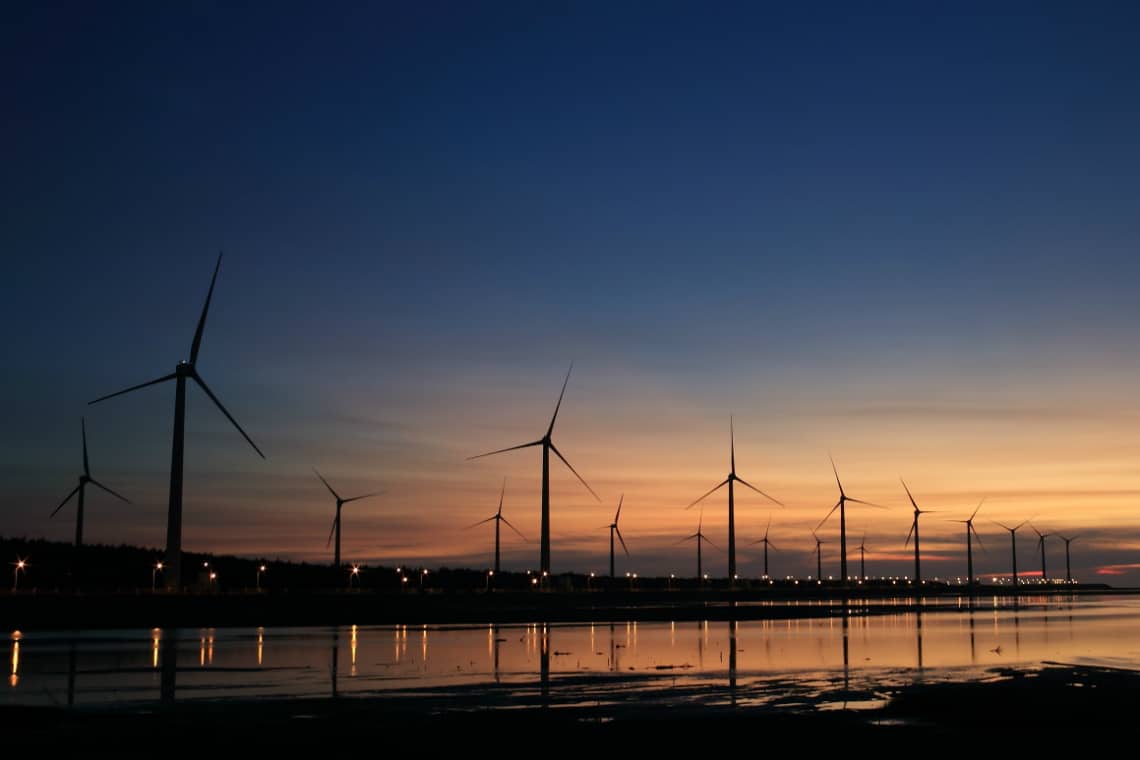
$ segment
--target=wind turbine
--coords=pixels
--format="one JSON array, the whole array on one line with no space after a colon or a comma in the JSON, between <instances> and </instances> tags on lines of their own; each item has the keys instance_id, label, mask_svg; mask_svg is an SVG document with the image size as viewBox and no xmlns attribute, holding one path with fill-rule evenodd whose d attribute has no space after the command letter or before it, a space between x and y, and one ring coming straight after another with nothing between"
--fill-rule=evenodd
<instances>
[{"instance_id":1,"label":"wind turbine","mask_svg":"<svg viewBox=\"0 0 1140 760\"><path fill-rule=\"evenodd\" d=\"M763 577L766 578L769 576L769 566L768 557L769 547L776 549L769 539L769 534L771 522L771 517L770 515L763 538L753 541L750 545L764 544L764 570Z\"/></svg>"},{"instance_id":2,"label":"wind turbine","mask_svg":"<svg viewBox=\"0 0 1140 760\"><path fill-rule=\"evenodd\" d=\"M726 478L707 492L686 507L687 510L699 503L723 486L728 485L728 576L731 583L736 577L735 534L734 505L734 483L738 482L756 492L780 506L785 506L780 502L738 476L735 471L734 425L730 415L730 470Z\"/></svg>"},{"instance_id":3,"label":"wind turbine","mask_svg":"<svg viewBox=\"0 0 1140 760\"><path fill-rule=\"evenodd\" d=\"M860 544L857 548L860 550L860 579L864 581L866 580L865 565L865 549L866 551L865 543L866 531L863 532Z\"/></svg>"},{"instance_id":4,"label":"wind turbine","mask_svg":"<svg viewBox=\"0 0 1140 760\"><path fill-rule=\"evenodd\" d=\"M469 457L470 460L519 449L537 446L542 446L541 530L540 543L540 573L550 574L550 508L549 455L552 450L597 501L601 501L597 495L555 446L552 440L552 433L572 368L571 364L565 379L548 428L543 437L537 440Z\"/></svg>"},{"instance_id":5,"label":"wind turbine","mask_svg":"<svg viewBox=\"0 0 1140 760\"><path fill-rule=\"evenodd\" d=\"M619 503L615 517L613 522L605 527L609 528L610 534L610 575L611 579L615 577L615 550L614 539L615 533L627 557L629 553L619 529L618 523L624 497L624 493L619 499Z\"/></svg>"},{"instance_id":6,"label":"wind turbine","mask_svg":"<svg viewBox=\"0 0 1140 760\"><path fill-rule=\"evenodd\" d=\"M821 539L813 529L812 534L816 543L817 565L817 581L822 581L822 571L821 548L822 544L827 542Z\"/></svg>"},{"instance_id":7,"label":"wind turbine","mask_svg":"<svg viewBox=\"0 0 1140 760\"><path fill-rule=\"evenodd\" d=\"M1048 578L1046 572L1046 554L1045 539L1053 535L1054 534L1042 533L1030 522L1030 526L1038 536L1038 544L1040 551L1042 571L1042 582L1047 584Z\"/></svg>"},{"instance_id":8,"label":"wind turbine","mask_svg":"<svg viewBox=\"0 0 1140 760\"><path fill-rule=\"evenodd\" d=\"M903 486L914 509L912 526L903 547L908 545L912 534L914 539L915 567L915 584L920 585L922 581L921 575L920 558L919 515L932 512L934 510L921 510L917 505L911 493L903 480L900 477L900 482Z\"/></svg>"},{"instance_id":9,"label":"wind turbine","mask_svg":"<svg viewBox=\"0 0 1140 760\"><path fill-rule=\"evenodd\" d=\"M847 496L840 481L834 461L829 455L832 466L840 493L839 500L815 529L817 530L823 526L831 516L838 509L840 513L841 533L840 537L841 551L841 579L846 583L847 575L846 531L845 506L848 501L878 508L886 508L873 503Z\"/></svg>"},{"instance_id":10,"label":"wind turbine","mask_svg":"<svg viewBox=\"0 0 1140 760\"><path fill-rule=\"evenodd\" d=\"M314 467L314 472L336 500L336 511L326 546L331 543L335 533L334 567L339 569L341 565L341 511L344 504L373 497L379 495L384 492L376 492L348 498L343 498L336 492L322 475Z\"/></svg>"},{"instance_id":11,"label":"wind turbine","mask_svg":"<svg viewBox=\"0 0 1140 760\"><path fill-rule=\"evenodd\" d=\"M997 525L1010 532L1011 540L1011 560L1013 584L1016 591L1018 583L1016 556L1016 531L1025 525L1029 521L1025 521L1012 528L1001 523L992 521Z\"/></svg>"},{"instance_id":12,"label":"wind turbine","mask_svg":"<svg viewBox=\"0 0 1140 760\"><path fill-rule=\"evenodd\" d=\"M130 500L94 479L91 475L89 467L88 451L85 428L85 420L81 417L81 426L83 450L83 471L78 480L78 484L63 500L50 515L49 519L57 514L72 498L78 494L75 534L75 546L77 550L83 546L83 538L85 491L86 485L90 484L129 504Z\"/></svg>"},{"instance_id":13,"label":"wind turbine","mask_svg":"<svg viewBox=\"0 0 1140 760\"><path fill-rule=\"evenodd\" d=\"M698 583L701 583L703 578L702 553L702 542L707 542L715 548L719 548L703 534L702 530L703 520L703 509L701 510L697 532L677 542L679 544L689 540L697 539L697 575Z\"/></svg>"},{"instance_id":14,"label":"wind turbine","mask_svg":"<svg viewBox=\"0 0 1140 760\"><path fill-rule=\"evenodd\" d=\"M473 528L490 521L495 520L495 553L494 572L496 575L500 573L500 532L501 524L504 523L509 527L525 541L527 540L525 536L502 515L506 478L504 478L497 512L493 515L468 527Z\"/></svg>"},{"instance_id":15,"label":"wind turbine","mask_svg":"<svg viewBox=\"0 0 1140 760\"><path fill-rule=\"evenodd\" d=\"M174 417L166 547L164 563L164 576L168 588L181 588L181 546L183 471L187 380L193 379L262 459L266 457L209 388L196 369L196 365L208 312L222 257L219 253L209 289L191 345L189 359L179 362L172 373L93 400L90 405L146 387L175 379L175 412Z\"/></svg>"},{"instance_id":16,"label":"wind turbine","mask_svg":"<svg viewBox=\"0 0 1140 760\"><path fill-rule=\"evenodd\" d=\"M966 528L967 547L968 581L967 585L971 587L975 585L975 577L973 573L972 548L972 536L977 538L979 544L984 550L984 546L973 524L973 521L985 500L984 496L972 514L971 517L965 520L952 520L955 522L965 524Z\"/></svg>"},{"instance_id":17,"label":"wind turbine","mask_svg":"<svg viewBox=\"0 0 1140 760\"><path fill-rule=\"evenodd\" d=\"M1070 560L1070 545L1078 536L1067 537L1058 535L1065 543L1066 569L1066 582L1072 584L1072 580Z\"/></svg>"}]
</instances>

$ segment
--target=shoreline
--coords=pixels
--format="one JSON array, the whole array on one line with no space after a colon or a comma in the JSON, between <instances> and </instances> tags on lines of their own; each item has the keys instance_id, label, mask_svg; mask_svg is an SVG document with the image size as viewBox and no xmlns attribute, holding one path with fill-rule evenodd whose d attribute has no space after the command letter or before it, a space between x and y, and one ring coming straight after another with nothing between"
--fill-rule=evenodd
<instances>
[{"instance_id":1,"label":"shoreline","mask_svg":"<svg viewBox=\"0 0 1140 760\"><path fill-rule=\"evenodd\" d=\"M869 588L854 590L824 586L790 591L779 588L713 590L561 592L557 591L431 592L268 592L196 594L154 593L25 593L0 596L0 619L10 631L22 630L271 626L568 623L636 621L644 622L753 620L828 617L841 614L876 614L927 613L993 605L1025 607L1051 600L1074 600L1090 596L1128 596L1140 594L1138 589L1079 587L1014 594L1006 589L981 587L972 595L955 588L926 590L920 594Z\"/></svg>"}]
</instances>

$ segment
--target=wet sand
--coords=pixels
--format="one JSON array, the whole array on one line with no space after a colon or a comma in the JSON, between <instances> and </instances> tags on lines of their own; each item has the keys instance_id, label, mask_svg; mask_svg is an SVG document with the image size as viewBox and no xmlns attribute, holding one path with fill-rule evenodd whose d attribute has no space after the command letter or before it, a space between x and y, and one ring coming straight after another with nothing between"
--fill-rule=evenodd
<instances>
[{"instance_id":1,"label":"wet sand","mask_svg":"<svg viewBox=\"0 0 1140 760\"><path fill-rule=\"evenodd\" d=\"M1037 668L985 670L965 681L910 682L872 693L837 682L810 697L790 694L761 705L734 699L724 687L705 686L693 701L672 694L668 705L652 698L591 704L569 699L574 688L555 688L552 693L517 697L514 704L501 705L486 688L371 697L330 697L325 699L196 701L133 709L0 708L0 726L7 746L61 749L102 749L119 753L169 754L169 749L256 752L268 749L322 747L325 751L488 750L498 742L502 754L541 752L540 745L549 741L561 753L568 748L613 751L621 747L675 752L688 747L731 751L724 741L743 742L742 750L759 742L800 743L807 749L844 746L854 749L902 748L917 740L1001 741L1040 745L1094 735L1099 742L1134 736L1134 698L1140 687L1140 671L1046 663ZM1076 736L1057 735L1061 729L1080 731ZM597 744L614 739L622 744Z\"/></svg>"}]
</instances>

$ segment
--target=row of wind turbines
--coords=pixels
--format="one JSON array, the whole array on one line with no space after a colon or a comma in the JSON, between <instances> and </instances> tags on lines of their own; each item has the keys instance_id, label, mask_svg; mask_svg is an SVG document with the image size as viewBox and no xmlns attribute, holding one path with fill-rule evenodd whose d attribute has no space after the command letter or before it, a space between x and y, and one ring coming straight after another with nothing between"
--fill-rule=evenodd
<instances>
[{"instance_id":1,"label":"row of wind turbines","mask_svg":"<svg viewBox=\"0 0 1140 760\"><path fill-rule=\"evenodd\" d=\"M181 546L184 445L187 383L193 380L258 455L264 460L265 455L212 391L196 368L207 318L222 259L219 253L199 320L194 333L188 359L179 361L171 373L94 399L88 404L96 404L154 385L175 380L175 401L165 556L163 565L165 586L175 589L182 588L182 553ZM532 447L542 447L541 490L540 571L544 577L551 573L550 518L550 455L552 451L597 501L601 499L552 441L554 429L572 370L572 364L564 380L550 421L541 437L535 440L467 457L472 460ZM735 488L738 483L782 508L784 504L737 474L736 468L734 423L730 417L730 466L726 477L686 507L690 510L727 485L728 512L727 575L730 581L737 578L735 515ZM849 579L847 557L847 502L882 509L886 507L846 495L833 459L831 463L839 491L838 500L812 533L816 538L817 570L822 571L820 547L824 542L816 533L838 510L840 534L840 579ZM130 500L91 477L84 420L81 424L83 440L83 471L76 486L52 512L53 517L74 497L78 496L75 539L77 549L82 546L86 485L92 485L123 501ZM330 544L335 538L334 567L341 568L341 544L342 508L346 504L380 495L381 491L343 498L318 471L313 470L335 500L335 513L329 538ZM521 536L521 532L502 515L505 480L496 514L476 524L495 521L495 571L500 571L500 528L503 523ZM903 486L915 511L907 545L913 536L915 551L915 579L921 581L918 517L930 510L920 510L904 481ZM610 531L610 575L614 574L615 536L627 555L628 549L618 526L624 495L619 501L613 522L606 526ZM972 537L980 539L973 524L977 511L963 522L966 526L968 577L974 583ZM708 538L703 534L703 515L696 532L681 541L697 540L698 577L703 577L701 550ZM1012 577L1016 580L1016 533L1024 523L1013 527L1002 525L1010 534L1014 552ZM765 577L768 573L768 551L771 546L766 528L764 537L756 542L764 545ZM1044 571L1044 540L1049 534L1039 534ZM1062 537L1066 543L1066 562L1071 539Z\"/></svg>"}]
</instances>

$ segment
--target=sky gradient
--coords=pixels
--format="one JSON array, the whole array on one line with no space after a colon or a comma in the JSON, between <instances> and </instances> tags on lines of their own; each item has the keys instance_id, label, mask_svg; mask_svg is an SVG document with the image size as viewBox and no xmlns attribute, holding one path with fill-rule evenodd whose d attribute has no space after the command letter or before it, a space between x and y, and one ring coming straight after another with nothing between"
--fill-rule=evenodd
<instances>
[{"instance_id":1,"label":"sky gradient","mask_svg":"<svg viewBox=\"0 0 1140 760\"><path fill-rule=\"evenodd\" d=\"M900 475L930 516L923 518L924 573L946 577L965 573L960 520L982 499L980 573L1009 571L1008 536L986 520L1023 521L1071 536L1075 575L1140 584L1140 442L1137 431L1140 241L1140 51L1133 41L1140 11L1123 3L958 4L954 9L883 3L868 11L843 4L581 4L240 5L42 4L12 10L0 34L5 117L1 122L4 370L0 375L0 534L71 538L73 507L47 520L80 471L79 416L87 415L93 474L136 504L88 496L87 540L163 546L174 390L167 384L88 408L89 399L170 372L186 356L217 251L225 252L198 369L269 458L261 462L196 388L189 391L183 548L331 562L325 545L334 505L311 469L316 466L343 494L384 489L387 495L344 508L344 557L353 561L488 566L494 530L462 528L495 512L501 478L508 477L504 514L533 541L505 540L506 566L537 567L539 449L466 462L464 457L540 437L570 361L575 363L554 441L603 499L597 504L559 463L552 466L552 569L602 572L608 560L608 524L623 492L622 530L633 555L618 571L695 573L693 547L672 545L698 525L689 503L727 474L729 414L736 416L738 473L788 505L782 510L747 492L737 495L738 564L746 576L760 573L759 538L771 514L774 575L814 571L812 529L836 500L830 451L851 494L891 508L849 511L852 546L866 529L869 573L908 573L913 559L902 546L911 520ZM723 547L727 510L721 494L705 502L705 531ZM1022 534L1018 568L1039 569L1030 534ZM1064 572L1061 543L1050 546L1050 574ZM705 563L722 574L726 558L710 550ZM823 558L838 575L836 542Z\"/></svg>"}]
</instances>

